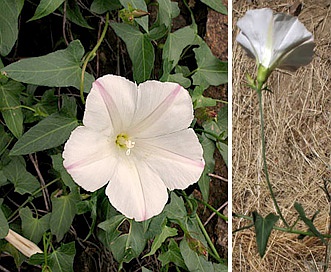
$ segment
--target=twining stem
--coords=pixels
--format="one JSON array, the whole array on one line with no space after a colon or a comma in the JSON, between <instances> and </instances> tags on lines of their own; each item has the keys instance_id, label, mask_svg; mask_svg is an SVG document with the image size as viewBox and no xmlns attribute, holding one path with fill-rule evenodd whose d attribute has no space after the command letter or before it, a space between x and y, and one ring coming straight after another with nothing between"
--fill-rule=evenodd
<instances>
[{"instance_id":1,"label":"twining stem","mask_svg":"<svg viewBox=\"0 0 331 272\"><path fill-rule=\"evenodd\" d=\"M84 80L85 72L88 62L93 58L101 44L104 38L108 28L109 22L109 13L107 13L106 16L104 28L98 41L94 48L89 53L85 59L82 68L81 78L80 87L80 96L83 104L85 104L84 91Z\"/></svg>"},{"instance_id":2,"label":"twining stem","mask_svg":"<svg viewBox=\"0 0 331 272\"><path fill-rule=\"evenodd\" d=\"M267 165L266 156L265 138L264 123L263 109L262 100L262 92L261 88L256 88L257 94L258 94L259 106L260 118L261 126L260 124L261 130L262 151L262 152L264 171L265 175L270 194L274 204L277 212L284 224L285 224L286 228L290 228L289 224L286 221L282 214L274 194L272 186L269 178L269 174Z\"/></svg>"}]
</instances>

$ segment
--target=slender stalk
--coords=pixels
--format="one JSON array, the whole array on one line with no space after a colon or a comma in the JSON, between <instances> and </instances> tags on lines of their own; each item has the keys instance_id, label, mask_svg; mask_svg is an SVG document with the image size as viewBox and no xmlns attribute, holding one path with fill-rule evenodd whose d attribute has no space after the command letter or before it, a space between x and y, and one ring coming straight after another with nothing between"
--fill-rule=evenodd
<instances>
[{"instance_id":1,"label":"slender stalk","mask_svg":"<svg viewBox=\"0 0 331 272\"><path fill-rule=\"evenodd\" d=\"M261 88L256 88L257 94L258 94L259 106L260 117L261 127L261 131L262 151L263 163L265 176L270 193L272 199L275 206L277 212L283 222L287 228L290 228L289 224L286 221L282 214L277 201L275 197L271 183L269 177L268 166L267 168L266 153L265 140L264 121L263 109L262 100L262 92Z\"/></svg>"},{"instance_id":2,"label":"slender stalk","mask_svg":"<svg viewBox=\"0 0 331 272\"><path fill-rule=\"evenodd\" d=\"M204 205L212 211L218 216L223 219L223 220L228 221L228 217L222 214L212 206L211 205L207 203L202 200L198 199L194 199L196 200L203 204Z\"/></svg>"},{"instance_id":3,"label":"slender stalk","mask_svg":"<svg viewBox=\"0 0 331 272\"><path fill-rule=\"evenodd\" d=\"M84 80L85 72L88 62L93 58L101 44L104 38L108 28L109 22L109 13L106 14L105 24L103 30L99 39L97 43L93 49L89 53L85 59L82 68L81 78L80 87L80 96L83 104L85 104L84 91Z\"/></svg>"},{"instance_id":4,"label":"slender stalk","mask_svg":"<svg viewBox=\"0 0 331 272\"><path fill-rule=\"evenodd\" d=\"M201 230L214 256L219 262L223 262L222 261L218 253L209 236L198 215L196 213L196 219Z\"/></svg>"}]
</instances>

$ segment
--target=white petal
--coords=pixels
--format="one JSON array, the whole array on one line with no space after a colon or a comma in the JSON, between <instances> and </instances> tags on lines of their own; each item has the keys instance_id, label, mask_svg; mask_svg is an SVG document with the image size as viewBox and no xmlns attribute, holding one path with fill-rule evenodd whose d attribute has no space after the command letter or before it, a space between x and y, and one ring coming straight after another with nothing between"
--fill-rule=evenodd
<instances>
[{"instance_id":1,"label":"white petal","mask_svg":"<svg viewBox=\"0 0 331 272\"><path fill-rule=\"evenodd\" d=\"M120 156L119 158L120 162L113 177L112 178L106 189L106 193L111 203L116 209L129 218L133 218L137 221L144 221L162 212L168 198L168 195L166 187L158 175L146 165L144 161L139 160L132 154L128 156Z\"/></svg>"},{"instance_id":2,"label":"white petal","mask_svg":"<svg viewBox=\"0 0 331 272\"><path fill-rule=\"evenodd\" d=\"M62 155L64 159L64 166L68 172L73 178L76 183L88 191L94 191L104 186L113 174L115 167L116 169L118 150L115 141L109 141L109 138L86 127L81 127L76 128L72 133L64 148L64 151Z\"/></svg>"},{"instance_id":3,"label":"white petal","mask_svg":"<svg viewBox=\"0 0 331 272\"><path fill-rule=\"evenodd\" d=\"M273 14L272 10L267 8L262 8L264 9L249 10L242 18L238 20L237 25L241 30L240 34L238 36L237 41L242 44L245 49L250 52L249 56L254 55L260 64L262 61L265 58L266 50L270 51L269 47L267 43L272 37L270 31L270 25L272 24ZM242 36L246 37L245 40Z\"/></svg>"},{"instance_id":4,"label":"white petal","mask_svg":"<svg viewBox=\"0 0 331 272\"><path fill-rule=\"evenodd\" d=\"M188 91L176 83L152 81L146 81L138 86L138 93L137 106L132 127L128 133L138 137L150 137L169 133L183 129L189 126L193 119L193 110L192 101Z\"/></svg>"},{"instance_id":5,"label":"white petal","mask_svg":"<svg viewBox=\"0 0 331 272\"><path fill-rule=\"evenodd\" d=\"M137 96L137 86L132 82L122 77L113 75L106 75L96 80L93 85L92 89L87 98L86 104L86 108L83 120L84 125L99 131L108 130L106 131L111 131L115 134L125 130L130 124L134 114Z\"/></svg>"},{"instance_id":6,"label":"white petal","mask_svg":"<svg viewBox=\"0 0 331 272\"><path fill-rule=\"evenodd\" d=\"M203 151L196 135L192 129L187 129L182 131L158 137L146 139L136 139L136 144L133 152L137 152L142 156L140 160L145 160L151 169L155 170L161 178L169 190L178 189L184 189L198 180L204 168Z\"/></svg>"},{"instance_id":7,"label":"white petal","mask_svg":"<svg viewBox=\"0 0 331 272\"><path fill-rule=\"evenodd\" d=\"M313 58L314 52L313 50L315 46L314 42L310 41L308 42L303 44L296 48L284 57L284 59L279 66L279 68L288 70L293 71L294 71L300 67L309 64Z\"/></svg>"},{"instance_id":8,"label":"white petal","mask_svg":"<svg viewBox=\"0 0 331 272\"><path fill-rule=\"evenodd\" d=\"M307 59L306 60L301 62L304 63L298 66L294 64L293 66L298 68L298 67L309 63L310 61L307 62L307 60L312 58L313 54L313 46L311 46L313 43L313 36L297 18L290 15L281 13L274 14L274 46L274 53L273 59L270 65L274 65L274 62L283 62L283 57L297 48L306 43L311 43L310 47L305 46L298 51L303 59Z\"/></svg>"}]
</instances>

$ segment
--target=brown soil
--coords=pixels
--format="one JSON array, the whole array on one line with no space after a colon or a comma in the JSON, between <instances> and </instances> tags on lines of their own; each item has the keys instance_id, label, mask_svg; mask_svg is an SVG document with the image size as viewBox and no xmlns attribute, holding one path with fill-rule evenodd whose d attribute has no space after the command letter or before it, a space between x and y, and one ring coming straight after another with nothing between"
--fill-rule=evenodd
<instances>
[{"instance_id":1,"label":"brown soil","mask_svg":"<svg viewBox=\"0 0 331 272\"><path fill-rule=\"evenodd\" d=\"M316 211L320 211L314 222L320 232L327 233L329 228L329 204L322 189L324 179L331 179L331 124L330 120L331 108L331 63L330 59L331 47L331 34L330 1L323 0L315 1L250 1L240 0L233 3L233 11L233 145L233 213L249 215L256 209L263 217L271 212L276 213L275 209L265 182L261 153L260 128L257 95L247 87L244 76L248 73L252 75L256 72L255 61L247 58L242 49L235 41L238 30L235 23L249 9L269 7L276 11L295 14L306 27L314 34L316 45L314 58L311 64L301 68L295 73L275 70L267 82L273 93L264 94L264 104L267 156L270 179L283 214L291 225L296 221L297 215L293 206L295 202L301 203L305 210L307 217L311 218ZM325 246L316 238L305 238L299 241L296 235L278 231L273 232L269 241L266 255L261 259L256 249L254 228L237 231L233 236L233 271L323 271L322 266L325 260ZM239 229L252 222L241 219L233 219L233 229ZM307 226L299 224L295 227L306 232ZM280 221L276 225L284 227Z\"/></svg>"}]
</instances>

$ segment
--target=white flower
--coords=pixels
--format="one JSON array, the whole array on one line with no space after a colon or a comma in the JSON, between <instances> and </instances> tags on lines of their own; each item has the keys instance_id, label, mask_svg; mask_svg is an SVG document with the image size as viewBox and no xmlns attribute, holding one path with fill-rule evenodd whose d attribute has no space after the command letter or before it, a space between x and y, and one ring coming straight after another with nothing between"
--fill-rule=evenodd
<instances>
[{"instance_id":1,"label":"white flower","mask_svg":"<svg viewBox=\"0 0 331 272\"><path fill-rule=\"evenodd\" d=\"M43 253L42 251L36 244L20 235L17 233L10 229L5 239L23 254L28 257L30 257L35 254L38 253Z\"/></svg>"},{"instance_id":2,"label":"white flower","mask_svg":"<svg viewBox=\"0 0 331 272\"><path fill-rule=\"evenodd\" d=\"M74 130L66 144L63 152L64 166L71 175L76 183L88 191L94 191L107 184L106 193L112 205L119 211L129 218L133 218L137 221L147 220L162 211L168 199L167 189L184 189L198 180L204 168L203 150L194 131L188 128L193 119L192 101L186 89L175 83L164 83L157 81L146 81L138 86L134 83L121 77L112 75L106 75L95 81L87 98L83 124Z\"/></svg>"},{"instance_id":3,"label":"white flower","mask_svg":"<svg viewBox=\"0 0 331 272\"><path fill-rule=\"evenodd\" d=\"M301 66L306 65L312 60L314 47L313 36L297 18L287 14L281 13L273 13L272 9L264 8L262 9L250 10L238 21L237 25L241 30L236 39L243 47L250 57L255 57L258 63L264 67L270 74L276 67L288 70L294 71Z\"/></svg>"}]
</instances>

